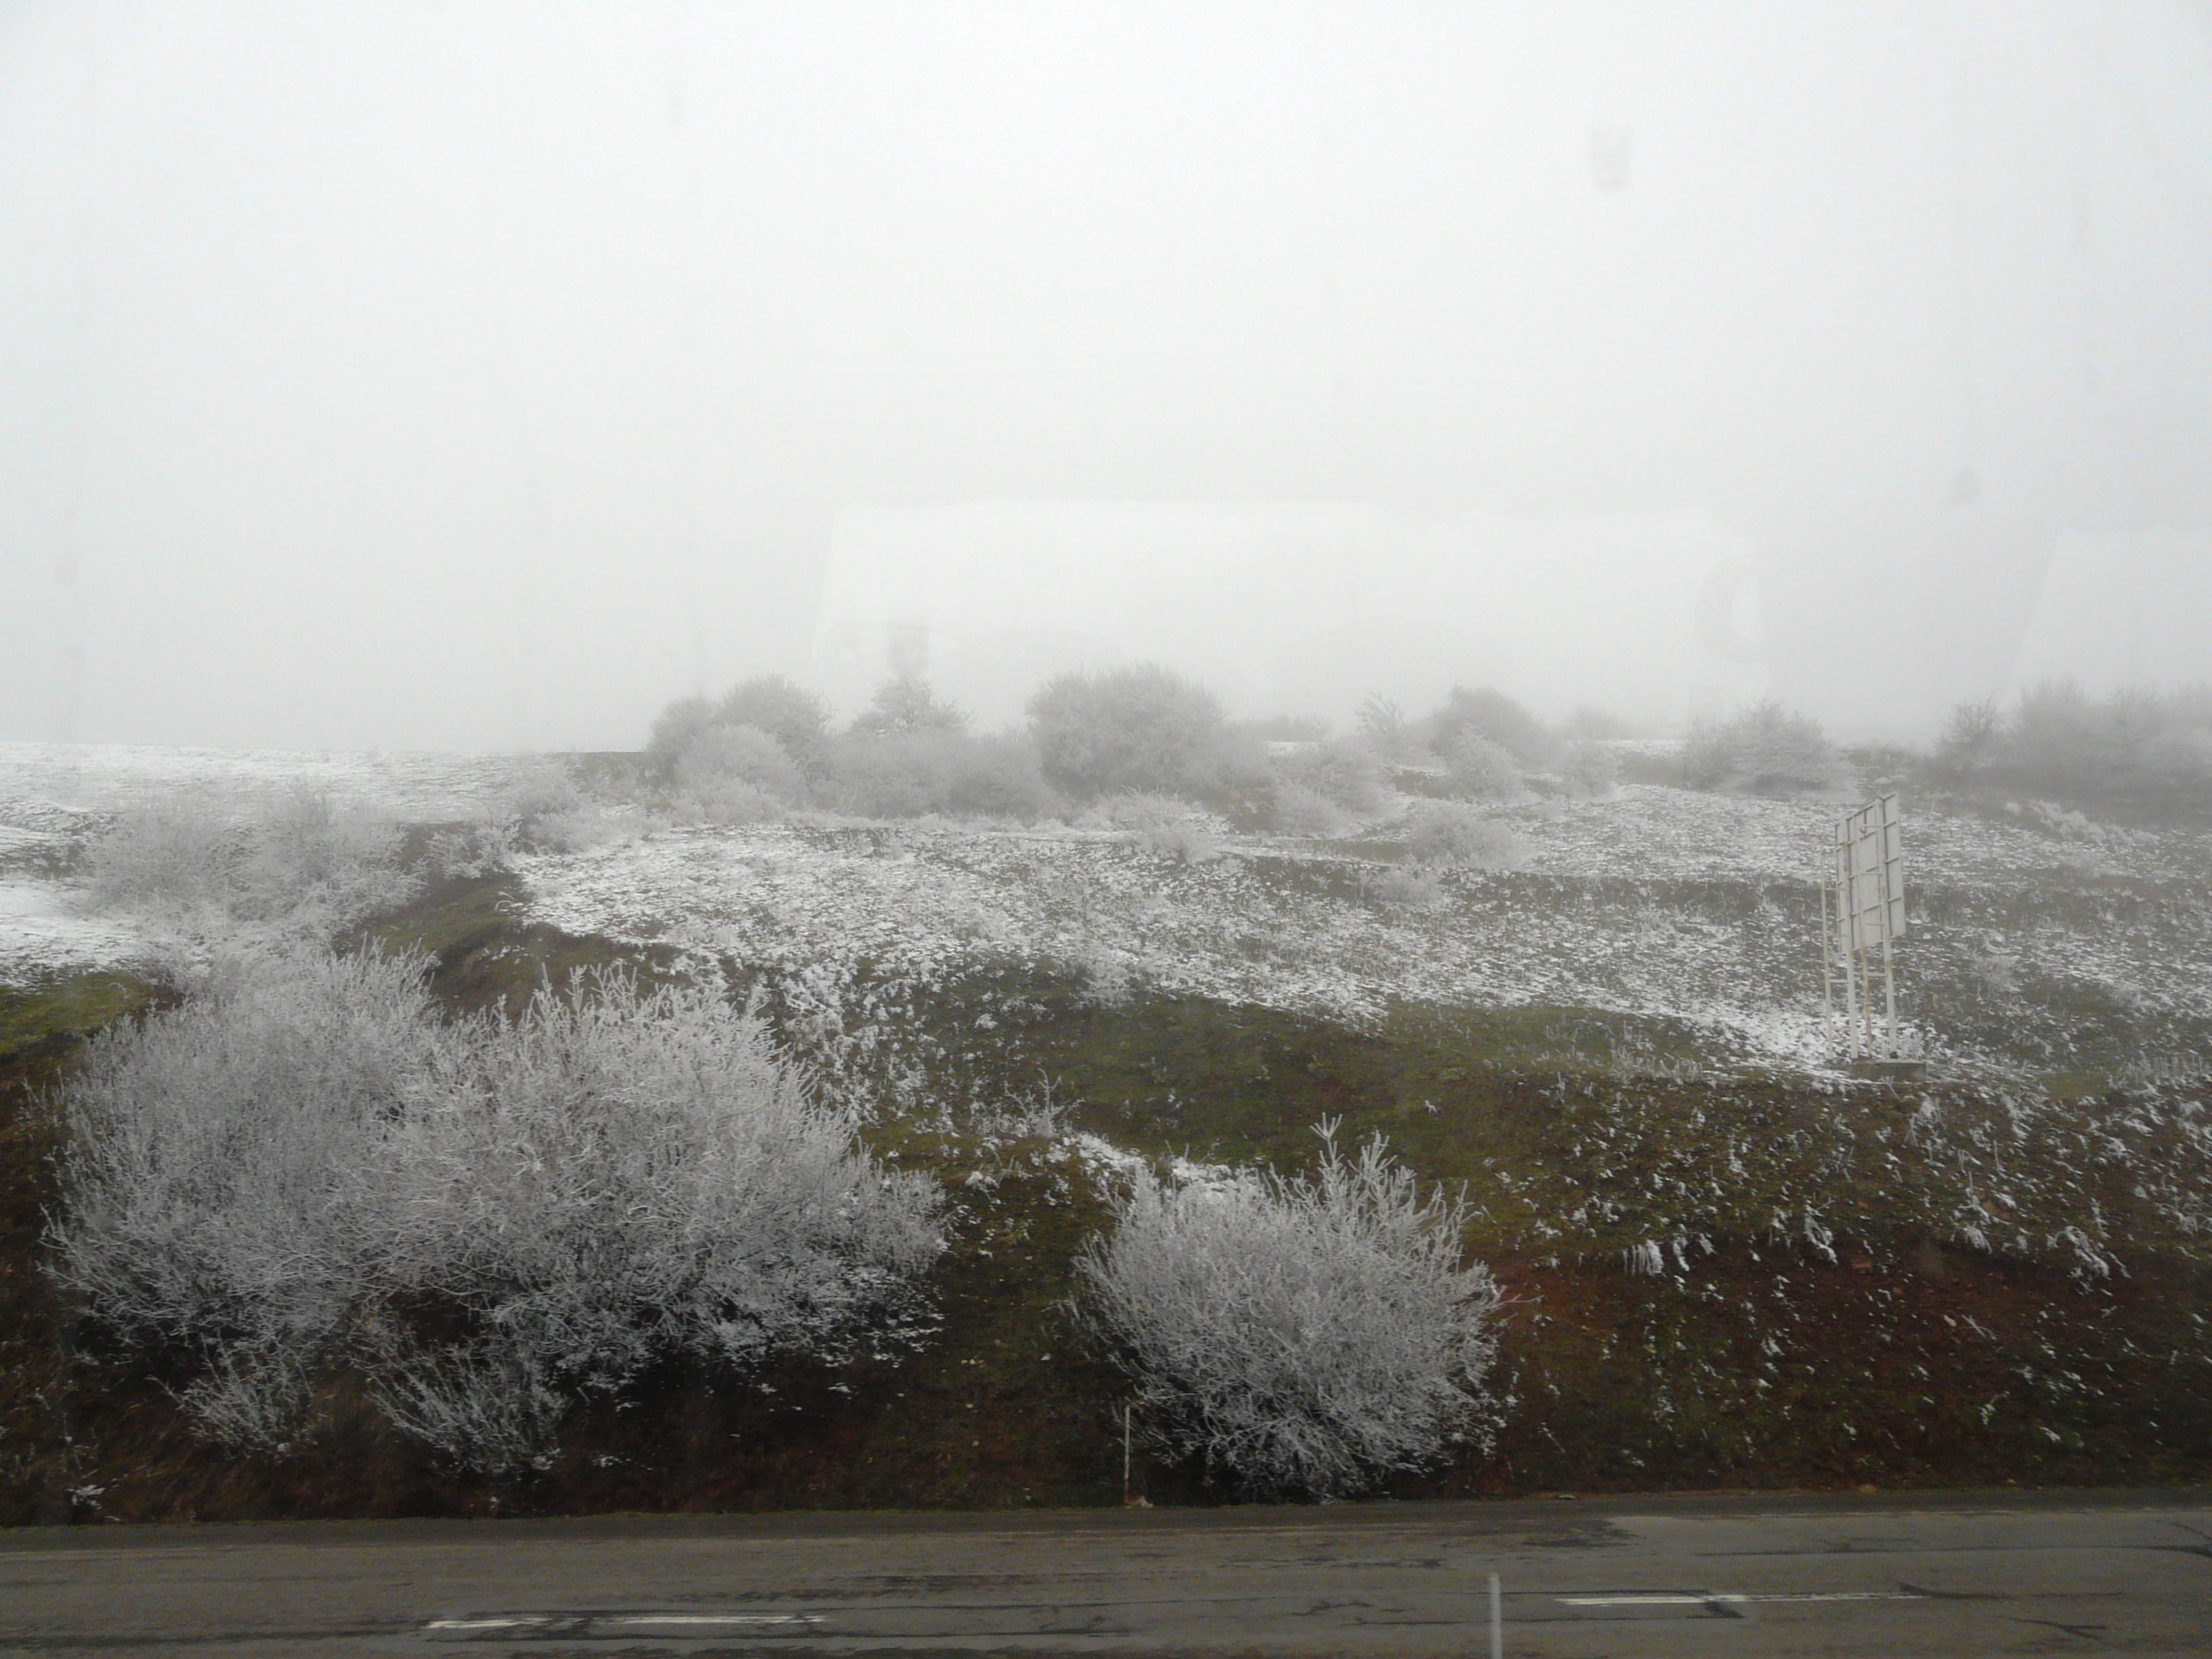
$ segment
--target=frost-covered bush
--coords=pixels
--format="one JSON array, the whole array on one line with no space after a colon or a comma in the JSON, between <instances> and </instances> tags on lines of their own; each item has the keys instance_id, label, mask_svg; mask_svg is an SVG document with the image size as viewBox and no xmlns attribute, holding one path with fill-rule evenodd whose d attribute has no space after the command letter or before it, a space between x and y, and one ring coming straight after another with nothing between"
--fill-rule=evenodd
<instances>
[{"instance_id":1,"label":"frost-covered bush","mask_svg":"<svg viewBox=\"0 0 2212 1659\"><path fill-rule=\"evenodd\" d=\"M401 831L388 814L305 787L265 795L198 792L175 794L124 811L89 850L87 885L93 902L198 926L244 925L301 933L330 933L364 916L403 903L416 890L418 882L398 865Z\"/></svg>"},{"instance_id":2,"label":"frost-covered bush","mask_svg":"<svg viewBox=\"0 0 2212 1659\"><path fill-rule=\"evenodd\" d=\"M1489 1426L1490 1405L1482 1386L1493 1354L1498 1289L1485 1267L1462 1262L1463 1203L1421 1191L1413 1173L1390 1158L1379 1137L1346 1159L1325 1125L1325 1154L1316 1176L1285 1178L1268 1170L1223 1183L1169 1186L1139 1172L1107 1237L1094 1240L1079 1260L1081 1313L1135 1385L1137 1409L1149 1439L1173 1457L1200 1459L1208 1474L1255 1497L1332 1498L1358 1491L1388 1471L1419 1468Z\"/></svg>"},{"instance_id":3,"label":"frost-covered bush","mask_svg":"<svg viewBox=\"0 0 2212 1659\"><path fill-rule=\"evenodd\" d=\"M1325 740L1283 756L1276 763L1278 803L1284 785L1295 786L1319 795L1353 817L1370 817L1385 810L1393 798L1383 763L1371 749L1357 741Z\"/></svg>"},{"instance_id":4,"label":"frost-covered bush","mask_svg":"<svg viewBox=\"0 0 2212 1659\"><path fill-rule=\"evenodd\" d=\"M653 721L647 743L647 753L670 767L696 737L714 724L714 705L705 697L690 696L669 703Z\"/></svg>"},{"instance_id":5,"label":"frost-covered bush","mask_svg":"<svg viewBox=\"0 0 2212 1659\"><path fill-rule=\"evenodd\" d=\"M976 737L957 728L924 727L846 737L833 750L833 797L842 810L867 817L897 817L938 814L1035 820L1056 810L1058 797L1043 778L1032 745L1019 733Z\"/></svg>"},{"instance_id":6,"label":"frost-covered bush","mask_svg":"<svg viewBox=\"0 0 2212 1659\"><path fill-rule=\"evenodd\" d=\"M1343 835L1352 823L1345 810L1323 793L1297 782L1280 781L1273 788L1271 817L1273 827L1281 833L1302 837L1325 838Z\"/></svg>"},{"instance_id":7,"label":"frost-covered bush","mask_svg":"<svg viewBox=\"0 0 2212 1659\"><path fill-rule=\"evenodd\" d=\"M850 730L854 735L904 735L922 732L965 732L969 723L964 712L938 697L926 682L914 676L895 676L878 687L869 707L854 720Z\"/></svg>"},{"instance_id":8,"label":"frost-covered bush","mask_svg":"<svg viewBox=\"0 0 2212 1659\"><path fill-rule=\"evenodd\" d=\"M1980 775L1996 757L2003 735L2004 718L1995 696L1962 702L1950 712L1929 759L1935 775L1947 781L1963 781Z\"/></svg>"},{"instance_id":9,"label":"frost-covered bush","mask_svg":"<svg viewBox=\"0 0 2212 1659\"><path fill-rule=\"evenodd\" d=\"M1470 736L1484 739L1506 751L1518 767L1540 767L1549 758L1554 745L1551 733L1529 709L1497 689L1455 687L1431 719L1431 744L1435 751L1448 760L1464 738Z\"/></svg>"},{"instance_id":10,"label":"frost-covered bush","mask_svg":"<svg viewBox=\"0 0 2212 1659\"><path fill-rule=\"evenodd\" d=\"M1188 864L1206 863L1219 855L1223 846L1219 821L1194 804L1160 793L1132 791L1112 796L1096 804L1086 815L1085 822L1120 830L1144 848Z\"/></svg>"},{"instance_id":11,"label":"frost-covered bush","mask_svg":"<svg viewBox=\"0 0 2212 1659\"><path fill-rule=\"evenodd\" d=\"M237 1445L267 1447L296 1435L324 1379L350 1364L397 1424L471 1466L501 1468L542 1455L559 1413L583 1392L618 1389L645 1366L676 1357L744 1370L777 1354L836 1362L913 1340L928 1322L923 1275L940 1248L933 1185L880 1166L858 1145L851 1121L811 1098L757 1018L701 990L647 991L612 973L563 994L543 989L524 1016L442 1022L424 992L419 961L301 949L229 959L191 1001L105 1037L60 1098L67 1134L52 1267L109 1336L186 1373L178 1397L207 1433Z\"/></svg>"},{"instance_id":12,"label":"frost-covered bush","mask_svg":"<svg viewBox=\"0 0 2212 1659\"><path fill-rule=\"evenodd\" d=\"M676 763L675 777L678 786L711 806L739 799L748 803L763 798L781 809L799 804L807 797L807 781L800 768L778 739L763 728L750 725L715 725L693 738Z\"/></svg>"},{"instance_id":13,"label":"frost-covered bush","mask_svg":"<svg viewBox=\"0 0 2212 1659\"><path fill-rule=\"evenodd\" d=\"M1391 865L1362 876L1361 890L1364 898L1381 904L1418 910L1436 910L1446 906L1450 901L1438 865L1432 864Z\"/></svg>"},{"instance_id":14,"label":"frost-covered bush","mask_svg":"<svg viewBox=\"0 0 2212 1659\"><path fill-rule=\"evenodd\" d=\"M307 1405L309 1381L325 1363L374 1282L369 1240L390 1200L377 1176L388 1129L440 1089L452 1048L428 1002L417 960L299 950L226 959L191 1001L102 1036L61 1098L68 1139L61 1165L62 1212L52 1234L53 1270L114 1338L142 1346L180 1348L202 1362L182 1401L213 1436L236 1443L270 1443L289 1437Z\"/></svg>"},{"instance_id":15,"label":"frost-covered bush","mask_svg":"<svg viewBox=\"0 0 2212 1659\"><path fill-rule=\"evenodd\" d=\"M1620 769L1618 753L1604 741L1580 738L1567 744L1559 763L1560 780L1574 794L1590 799L1603 799L1611 797L1618 788Z\"/></svg>"},{"instance_id":16,"label":"frost-covered bush","mask_svg":"<svg viewBox=\"0 0 2212 1659\"><path fill-rule=\"evenodd\" d=\"M1026 712L1044 775L1052 783L1080 797L1134 790L1205 794L1223 783L1227 737L1222 707L1205 687L1156 665L1147 665L1094 675L1072 672L1050 680L1030 698Z\"/></svg>"},{"instance_id":17,"label":"frost-covered bush","mask_svg":"<svg viewBox=\"0 0 2212 1659\"><path fill-rule=\"evenodd\" d=\"M668 705L655 720L648 744L649 753L672 770L684 753L706 733L718 727L750 726L769 733L805 777L818 777L824 767L830 732L830 713L822 700L781 676L769 674L742 682L714 703L700 697L684 698Z\"/></svg>"},{"instance_id":18,"label":"frost-covered bush","mask_svg":"<svg viewBox=\"0 0 2212 1659\"><path fill-rule=\"evenodd\" d=\"M1356 737L1360 744L1383 762L1407 763L1417 759L1426 750L1423 723L1413 720L1395 702L1376 695L1364 699L1355 714Z\"/></svg>"},{"instance_id":19,"label":"frost-covered bush","mask_svg":"<svg viewBox=\"0 0 2212 1659\"><path fill-rule=\"evenodd\" d=\"M853 1122L811 1098L758 1020L704 989L641 989L629 975L609 972L565 994L543 988L520 1020L479 1027L466 1084L409 1116L392 1138L396 1225L378 1255L378 1278L389 1293L465 1311L475 1334L467 1348L432 1348L387 1365L383 1389L398 1421L417 1427L483 1420L486 1376L510 1378L526 1420L543 1419L529 1394L617 1390L650 1364L677 1357L747 1369L783 1354L839 1364L860 1350L908 1343L927 1328L929 1305L919 1282L940 1250L934 1188L922 1177L888 1170L856 1146ZM498 1452L500 1436L487 1447L443 1446L458 1457Z\"/></svg>"},{"instance_id":20,"label":"frost-covered bush","mask_svg":"<svg viewBox=\"0 0 2212 1659\"><path fill-rule=\"evenodd\" d=\"M2172 692L2127 687L2094 699L2075 681L2045 680L2024 691L2014 710L2005 714L1991 699L1962 704L1954 711L1929 760L1929 772L1939 781L1957 784L1978 781L2082 804L2157 811L2212 807L2212 693L2203 688Z\"/></svg>"},{"instance_id":21,"label":"frost-covered bush","mask_svg":"<svg viewBox=\"0 0 2212 1659\"><path fill-rule=\"evenodd\" d=\"M1515 757L1505 747L1471 730L1463 728L1451 738L1443 750L1446 786L1451 794L1462 799L1510 800L1523 793L1523 776Z\"/></svg>"},{"instance_id":22,"label":"frost-covered bush","mask_svg":"<svg viewBox=\"0 0 2212 1659\"><path fill-rule=\"evenodd\" d=\"M1702 721L1693 726L1683 751L1684 776L1692 788L1778 798L1830 793L1846 781L1842 759L1815 720L1769 698L1723 720Z\"/></svg>"},{"instance_id":23,"label":"frost-covered bush","mask_svg":"<svg viewBox=\"0 0 2212 1659\"><path fill-rule=\"evenodd\" d=\"M830 710L822 699L778 674L754 678L732 688L716 705L714 722L725 726L752 726L769 733L809 779L821 775L826 767L830 732Z\"/></svg>"},{"instance_id":24,"label":"frost-covered bush","mask_svg":"<svg viewBox=\"0 0 2212 1659\"><path fill-rule=\"evenodd\" d=\"M1417 864L1464 867L1494 872L1517 868L1527 861L1528 848L1507 824L1465 806L1446 802L1424 802L1405 821L1407 856Z\"/></svg>"}]
</instances>

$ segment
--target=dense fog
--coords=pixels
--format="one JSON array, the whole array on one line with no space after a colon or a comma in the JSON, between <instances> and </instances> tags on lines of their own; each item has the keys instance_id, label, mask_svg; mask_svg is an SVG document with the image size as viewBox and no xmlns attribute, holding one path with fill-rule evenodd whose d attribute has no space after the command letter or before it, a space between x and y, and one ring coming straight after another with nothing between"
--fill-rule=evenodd
<instances>
[{"instance_id":1,"label":"dense fog","mask_svg":"<svg viewBox=\"0 0 2212 1659\"><path fill-rule=\"evenodd\" d=\"M670 699L784 672L852 714L885 672L924 672L990 725L1054 671L1152 659L1207 682L1233 714L1348 714L1370 692L1427 707L1454 683L1498 685L1550 720L1590 703L1654 733L1771 692L1845 735L1926 736L1954 702L2072 674L2093 690L2212 677L2212 9L2188 3L2034 5L1798 6L239 5L11 4L0 24L0 739L377 748L635 748Z\"/></svg>"}]
</instances>

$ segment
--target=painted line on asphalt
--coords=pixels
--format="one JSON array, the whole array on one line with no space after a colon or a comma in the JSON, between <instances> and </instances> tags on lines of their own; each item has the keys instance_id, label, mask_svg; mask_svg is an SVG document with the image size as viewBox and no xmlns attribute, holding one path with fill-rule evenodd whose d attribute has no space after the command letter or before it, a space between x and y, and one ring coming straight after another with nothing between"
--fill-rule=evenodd
<instances>
[{"instance_id":1,"label":"painted line on asphalt","mask_svg":"<svg viewBox=\"0 0 2212 1659\"><path fill-rule=\"evenodd\" d=\"M811 1626L825 1622L822 1616L809 1614L757 1614L706 1615L653 1615L597 1619L592 1623L619 1626Z\"/></svg>"},{"instance_id":2,"label":"painted line on asphalt","mask_svg":"<svg viewBox=\"0 0 2212 1659\"><path fill-rule=\"evenodd\" d=\"M1783 1593L1640 1594L1556 1597L1560 1605L1583 1607L1659 1606L1702 1606L1717 1602L1728 1604L1874 1601L1915 1601L1930 1598L1919 1592L1870 1592Z\"/></svg>"}]
</instances>

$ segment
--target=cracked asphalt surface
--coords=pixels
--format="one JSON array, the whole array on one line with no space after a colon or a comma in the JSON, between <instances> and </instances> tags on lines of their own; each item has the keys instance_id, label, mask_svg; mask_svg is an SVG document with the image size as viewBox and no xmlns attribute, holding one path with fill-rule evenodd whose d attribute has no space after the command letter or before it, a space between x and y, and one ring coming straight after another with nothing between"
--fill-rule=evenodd
<instances>
[{"instance_id":1,"label":"cracked asphalt surface","mask_svg":"<svg viewBox=\"0 0 2212 1659\"><path fill-rule=\"evenodd\" d=\"M556 1654L1489 1655L1493 1574L1503 1653L1516 1656L1919 1656L2212 1655L2212 1493L2131 1493L1629 1498L1173 1511L611 1517L571 1521L346 1522L27 1530L0 1534L0 1652L416 1655L457 1648L547 1659Z\"/></svg>"}]
</instances>

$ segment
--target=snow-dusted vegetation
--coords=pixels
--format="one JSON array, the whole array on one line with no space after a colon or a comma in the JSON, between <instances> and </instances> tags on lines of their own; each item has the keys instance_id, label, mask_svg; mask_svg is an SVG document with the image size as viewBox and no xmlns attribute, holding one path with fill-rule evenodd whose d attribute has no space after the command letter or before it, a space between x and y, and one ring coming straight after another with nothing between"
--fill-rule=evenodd
<instances>
[{"instance_id":1,"label":"snow-dusted vegetation","mask_svg":"<svg viewBox=\"0 0 2212 1659\"><path fill-rule=\"evenodd\" d=\"M1484 1426L1493 1407L1483 1386L1494 1351L1497 1290L1486 1268L1462 1261L1466 1206L1421 1185L1375 1138L1347 1158L1323 1125L1324 1152L1316 1175L1285 1177L1269 1169L1224 1179L1164 1183L1140 1167L1114 1214L1114 1227L1082 1256L1083 1310L1130 1376L1149 1440L1254 1496L1333 1498L1359 1491L1389 1471L1421 1468Z\"/></svg>"},{"instance_id":2,"label":"snow-dusted vegetation","mask_svg":"<svg viewBox=\"0 0 2212 1659\"><path fill-rule=\"evenodd\" d=\"M416 961L299 948L224 959L183 1006L107 1034L60 1097L67 1127L53 1268L99 1323L130 1350L181 1350L189 1375L179 1398L208 1432L234 1445L266 1449L310 1429L318 1386L344 1366L362 1375L395 1423L467 1466L500 1468L543 1455L561 1412L576 1398L618 1391L648 1365L676 1358L744 1371L786 1354L836 1364L857 1350L908 1346L929 1322L922 1279L939 1248L930 1182L881 1167L855 1144L851 1123L811 1097L753 1018L696 990L641 990L629 975L605 974L565 994L545 988L520 1019L440 1020Z\"/></svg>"},{"instance_id":3,"label":"snow-dusted vegetation","mask_svg":"<svg viewBox=\"0 0 2212 1659\"><path fill-rule=\"evenodd\" d=\"M1697 741L1738 747L1690 783L1698 745L1627 738L1588 711L1557 731L1496 693L1462 692L1426 715L1372 703L1344 734L1290 721L1232 726L1197 687L1146 673L1063 684L1031 728L980 736L920 682L895 680L842 730L802 690L771 679L670 708L643 756L462 762L148 755L0 750L0 1009L59 1007L90 967L87 1022L150 987L175 1004L108 1033L61 1097L49 1263L94 1349L155 1377L198 1434L266 1458L362 1413L447 1468L523 1479L686 1376L789 1387L787 1366L881 1382L889 1353L959 1425L980 1370L1042 1411L1129 1389L1156 1459L1243 1492L1324 1496L1479 1465L1488 1432L1526 1468L1610 1446L1608 1468L1721 1468L1809 1455L1796 1412L1840 1340L1917 1341L1880 1276L1911 1262L2014 1263L2109 1310L2159 1274L2201 1272L2212 1203L2203 1091L2212 1074L2212 834L2188 814L2146 818L2002 792L1996 771L1891 752L1838 756L1784 711L1760 708ZM1828 1049L1817 943L1819 852L1838 811L1885 787L1905 791L1911 933L1901 950L1902 1015L1932 1079L1909 1092L1850 1079ZM2085 1425L2148 1387L2083 1325L2039 1359L1952 1311L1986 1346L1921 1364L2011 1365L1976 1411L2083 1458ZM1558 1274L1694 1302L1700 1337L1644 1309L1635 1421L1598 1429L1626 1335L1553 1319ZM1298 1126L1337 1113L1396 1150L1310 1159ZM1777 1255L1869 1286L1856 1312L1765 1274ZM915 1418L948 1469L988 1443ZM1498 1309L1478 1256L1532 1310ZM1824 1405L1850 1443L1856 1407Z\"/></svg>"}]
</instances>

